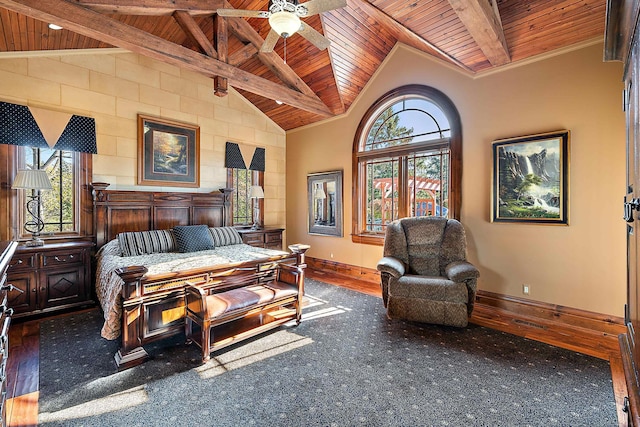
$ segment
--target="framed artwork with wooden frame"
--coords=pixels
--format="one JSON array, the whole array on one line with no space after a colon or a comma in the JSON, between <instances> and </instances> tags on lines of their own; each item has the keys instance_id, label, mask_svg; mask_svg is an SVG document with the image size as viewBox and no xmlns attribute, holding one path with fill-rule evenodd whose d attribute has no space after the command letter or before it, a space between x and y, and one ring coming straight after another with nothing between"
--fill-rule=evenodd
<instances>
[{"instance_id":1,"label":"framed artwork with wooden frame","mask_svg":"<svg viewBox=\"0 0 640 427\"><path fill-rule=\"evenodd\" d=\"M308 218L309 234L336 236L343 236L342 215L342 179L343 171L335 171L319 173L312 173L307 175L308 197Z\"/></svg>"},{"instance_id":2,"label":"framed artwork with wooden frame","mask_svg":"<svg viewBox=\"0 0 640 427\"><path fill-rule=\"evenodd\" d=\"M498 140L493 143L493 166L492 211L491 218L492 222L504 222L561 225L569 225L569 130L559 131Z\"/></svg>"},{"instance_id":3,"label":"framed artwork with wooden frame","mask_svg":"<svg viewBox=\"0 0 640 427\"><path fill-rule=\"evenodd\" d=\"M199 161L200 133L199 126L181 122L138 114L138 185L170 186L187 187L199 187L200 181Z\"/></svg>"}]
</instances>

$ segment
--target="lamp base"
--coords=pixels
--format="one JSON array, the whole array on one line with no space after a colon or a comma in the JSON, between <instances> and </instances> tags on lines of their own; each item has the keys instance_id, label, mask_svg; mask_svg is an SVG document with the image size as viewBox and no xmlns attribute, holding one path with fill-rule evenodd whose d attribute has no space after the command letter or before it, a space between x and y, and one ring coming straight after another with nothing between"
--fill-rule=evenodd
<instances>
[{"instance_id":1,"label":"lamp base","mask_svg":"<svg viewBox=\"0 0 640 427\"><path fill-rule=\"evenodd\" d=\"M44 241L41 239L37 237L32 237L32 239L26 242L25 241L25 246L30 247L35 247L44 246Z\"/></svg>"}]
</instances>

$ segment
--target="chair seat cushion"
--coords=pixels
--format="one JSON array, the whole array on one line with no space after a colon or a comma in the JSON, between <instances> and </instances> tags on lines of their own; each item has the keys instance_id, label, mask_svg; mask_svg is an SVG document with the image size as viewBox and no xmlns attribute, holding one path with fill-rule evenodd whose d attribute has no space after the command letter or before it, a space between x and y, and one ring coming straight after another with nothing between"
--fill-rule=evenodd
<instances>
[{"instance_id":1,"label":"chair seat cushion","mask_svg":"<svg viewBox=\"0 0 640 427\"><path fill-rule=\"evenodd\" d=\"M391 280L389 284L389 296L396 297L414 299L423 299L435 301L441 301L466 304L468 301L468 291L467 286L463 283L457 283L443 277L411 275L405 275L396 280Z\"/></svg>"}]
</instances>

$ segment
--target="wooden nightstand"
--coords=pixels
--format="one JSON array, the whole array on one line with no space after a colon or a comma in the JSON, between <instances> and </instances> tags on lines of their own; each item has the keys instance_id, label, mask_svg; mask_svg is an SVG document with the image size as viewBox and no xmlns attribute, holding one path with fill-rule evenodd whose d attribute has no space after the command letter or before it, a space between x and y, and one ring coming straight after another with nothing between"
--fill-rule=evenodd
<instances>
[{"instance_id":1,"label":"wooden nightstand","mask_svg":"<svg viewBox=\"0 0 640 427\"><path fill-rule=\"evenodd\" d=\"M282 250L282 236L283 228L265 228L261 229L238 229L244 243L254 246L264 248Z\"/></svg>"},{"instance_id":2,"label":"wooden nightstand","mask_svg":"<svg viewBox=\"0 0 640 427\"><path fill-rule=\"evenodd\" d=\"M90 260L93 243L88 241L76 241L61 243L51 243L38 247L19 246L11 260L7 275L8 283L24 292L13 290L8 293L8 306L14 309L14 317L20 317L65 309L71 307L90 304L94 303L91 288L91 264Z\"/></svg>"}]
</instances>

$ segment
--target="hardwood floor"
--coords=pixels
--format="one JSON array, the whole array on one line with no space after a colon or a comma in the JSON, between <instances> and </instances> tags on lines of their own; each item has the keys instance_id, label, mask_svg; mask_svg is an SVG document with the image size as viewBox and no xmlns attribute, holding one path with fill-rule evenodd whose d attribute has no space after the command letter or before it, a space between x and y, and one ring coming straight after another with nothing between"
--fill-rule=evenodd
<instances>
[{"instance_id":1,"label":"hardwood floor","mask_svg":"<svg viewBox=\"0 0 640 427\"><path fill-rule=\"evenodd\" d=\"M494 308L489 309L480 305L475 310L470 322L480 325L536 340L603 359L608 360L610 364L620 427L626 427L626 415L622 410L624 397L627 393L620 353L618 348L617 337L605 334L596 336L588 331L577 333L573 328L570 334L560 325L554 325L552 321L542 329L525 316ZM39 369L39 337L40 321L35 320L12 324L10 330L10 349L7 370L7 402L6 407L7 425L11 427L29 427L38 425ZM356 279L331 272L307 269L307 277L378 297L381 296L379 284Z\"/></svg>"}]
</instances>

